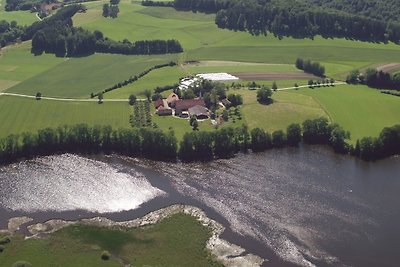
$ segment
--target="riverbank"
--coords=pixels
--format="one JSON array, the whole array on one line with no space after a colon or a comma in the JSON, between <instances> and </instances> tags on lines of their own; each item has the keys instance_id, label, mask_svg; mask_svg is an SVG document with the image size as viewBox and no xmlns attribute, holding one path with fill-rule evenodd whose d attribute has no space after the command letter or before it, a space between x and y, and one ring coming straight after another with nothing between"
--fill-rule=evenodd
<instances>
[{"instance_id":1,"label":"riverbank","mask_svg":"<svg viewBox=\"0 0 400 267\"><path fill-rule=\"evenodd\" d=\"M238 266L247 266L252 267L260 266L265 260L258 256L247 252L242 248L225 240L220 237L226 228L223 225L208 217L204 211L198 208L193 206L176 204L156 211L151 212L143 217L130 221L118 222L102 217L98 217L73 221L57 220L50 220L43 223L38 223L26 226L31 236L24 237L27 239L41 239L53 234L65 228L84 225L82 226L100 227L103 229L118 229L125 232L128 229L147 229L146 226L154 226L173 216L184 214L192 217L203 226L210 230L210 235L206 243L207 250L211 253L212 257L225 266L231 267ZM1 230L0 234L14 235L24 224L29 223L32 219L28 217L19 217L10 219L7 229Z\"/></svg>"}]
</instances>

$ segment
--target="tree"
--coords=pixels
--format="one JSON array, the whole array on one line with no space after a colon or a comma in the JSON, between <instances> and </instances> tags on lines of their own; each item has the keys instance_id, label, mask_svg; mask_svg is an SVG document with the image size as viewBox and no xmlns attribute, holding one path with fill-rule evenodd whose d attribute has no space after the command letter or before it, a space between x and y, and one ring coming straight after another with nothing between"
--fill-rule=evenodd
<instances>
[{"instance_id":1,"label":"tree","mask_svg":"<svg viewBox=\"0 0 400 267\"><path fill-rule=\"evenodd\" d=\"M149 102L151 101L151 94L152 94L150 90L148 89L147 88L144 92L145 97L146 97Z\"/></svg>"},{"instance_id":2,"label":"tree","mask_svg":"<svg viewBox=\"0 0 400 267\"><path fill-rule=\"evenodd\" d=\"M295 90L298 90L299 89L299 85L296 83L294 84Z\"/></svg>"},{"instance_id":3,"label":"tree","mask_svg":"<svg viewBox=\"0 0 400 267\"><path fill-rule=\"evenodd\" d=\"M299 58L297 58L295 65L297 66L295 67L301 70L303 70L304 66L303 67L304 62L303 59Z\"/></svg>"},{"instance_id":4,"label":"tree","mask_svg":"<svg viewBox=\"0 0 400 267\"><path fill-rule=\"evenodd\" d=\"M308 85L310 89L313 89L314 83L314 82L311 78L308 82Z\"/></svg>"},{"instance_id":5,"label":"tree","mask_svg":"<svg viewBox=\"0 0 400 267\"><path fill-rule=\"evenodd\" d=\"M98 103L100 104L104 103L103 102L104 97L102 92L98 94Z\"/></svg>"},{"instance_id":6,"label":"tree","mask_svg":"<svg viewBox=\"0 0 400 267\"><path fill-rule=\"evenodd\" d=\"M229 119L229 114L227 110L224 110L222 114L222 117L224 121L228 121Z\"/></svg>"},{"instance_id":7,"label":"tree","mask_svg":"<svg viewBox=\"0 0 400 267\"><path fill-rule=\"evenodd\" d=\"M272 85L272 90L277 91L278 87L275 81L274 81Z\"/></svg>"},{"instance_id":8,"label":"tree","mask_svg":"<svg viewBox=\"0 0 400 267\"><path fill-rule=\"evenodd\" d=\"M332 78L330 78L330 85L333 86L334 86L335 80Z\"/></svg>"},{"instance_id":9,"label":"tree","mask_svg":"<svg viewBox=\"0 0 400 267\"><path fill-rule=\"evenodd\" d=\"M195 119L192 124L193 130L193 131L197 131L198 129L199 124L198 123L197 119Z\"/></svg>"},{"instance_id":10,"label":"tree","mask_svg":"<svg viewBox=\"0 0 400 267\"><path fill-rule=\"evenodd\" d=\"M258 128L254 128L250 133L251 137L251 148L253 152L259 152L264 151L272 147L272 144L271 135L263 130L263 129Z\"/></svg>"},{"instance_id":11,"label":"tree","mask_svg":"<svg viewBox=\"0 0 400 267\"><path fill-rule=\"evenodd\" d=\"M113 18L117 18L119 11L119 9L118 5L110 5L110 17Z\"/></svg>"},{"instance_id":12,"label":"tree","mask_svg":"<svg viewBox=\"0 0 400 267\"><path fill-rule=\"evenodd\" d=\"M358 83L360 74L359 70L354 70L350 72L346 79L346 82L350 84L354 84Z\"/></svg>"},{"instance_id":13,"label":"tree","mask_svg":"<svg viewBox=\"0 0 400 267\"><path fill-rule=\"evenodd\" d=\"M41 100L42 96L43 95L39 92L37 92L36 95L36 100Z\"/></svg>"},{"instance_id":14,"label":"tree","mask_svg":"<svg viewBox=\"0 0 400 267\"><path fill-rule=\"evenodd\" d=\"M110 0L110 4L113 5L118 5L120 1L121 0Z\"/></svg>"},{"instance_id":15,"label":"tree","mask_svg":"<svg viewBox=\"0 0 400 267\"><path fill-rule=\"evenodd\" d=\"M297 146L301 141L302 136L301 133L301 127L300 125L295 123L296 124L292 124L287 127L287 143L292 146Z\"/></svg>"},{"instance_id":16,"label":"tree","mask_svg":"<svg viewBox=\"0 0 400 267\"><path fill-rule=\"evenodd\" d=\"M282 147L286 144L287 140L286 135L282 130L277 130L272 133L272 143L274 147Z\"/></svg>"},{"instance_id":17,"label":"tree","mask_svg":"<svg viewBox=\"0 0 400 267\"><path fill-rule=\"evenodd\" d=\"M272 93L271 89L267 87L262 87L264 88L259 89L257 93L257 101L262 104L268 104L272 103L272 98L271 100Z\"/></svg>"},{"instance_id":18,"label":"tree","mask_svg":"<svg viewBox=\"0 0 400 267\"><path fill-rule=\"evenodd\" d=\"M135 95L131 94L129 97L129 105L133 106L136 102L137 98Z\"/></svg>"},{"instance_id":19,"label":"tree","mask_svg":"<svg viewBox=\"0 0 400 267\"><path fill-rule=\"evenodd\" d=\"M110 5L108 4L104 4L103 7L103 14L102 12L103 17L109 17L110 15Z\"/></svg>"}]
</instances>

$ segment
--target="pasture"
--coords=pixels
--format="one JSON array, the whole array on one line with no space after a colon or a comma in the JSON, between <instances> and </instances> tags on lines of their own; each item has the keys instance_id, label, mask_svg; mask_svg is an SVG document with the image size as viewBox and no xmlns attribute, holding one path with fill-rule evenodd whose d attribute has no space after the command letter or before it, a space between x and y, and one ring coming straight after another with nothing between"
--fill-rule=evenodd
<instances>
[{"instance_id":1,"label":"pasture","mask_svg":"<svg viewBox=\"0 0 400 267\"><path fill-rule=\"evenodd\" d=\"M89 98L91 93L96 93L141 72L155 65L166 63L172 60L176 60L176 55L140 56L130 56L110 54L97 54L86 57L68 59L54 67L26 80L7 90L7 92L23 94L34 95L39 91L44 96L82 98Z\"/></svg>"},{"instance_id":2,"label":"pasture","mask_svg":"<svg viewBox=\"0 0 400 267\"><path fill-rule=\"evenodd\" d=\"M304 96L308 96L314 98L329 115L331 120L338 123L346 130L350 131L351 135L351 140L354 144L357 139L368 136L378 136L381 130L385 127L392 126L400 123L400 101L399 97L383 94L379 90L371 89L365 86L344 85L333 87L324 87L312 89L305 88L299 90L291 91L289 93Z\"/></svg>"},{"instance_id":3,"label":"pasture","mask_svg":"<svg viewBox=\"0 0 400 267\"><path fill-rule=\"evenodd\" d=\"M325 39L317 36L314 40L287 38L279 39L271 35L266 36L253 36L244 32L236 32L217 28L214 22L214 15L208 14L185 12L178 12L172 8L154 7L144 7L135 2L123 1L120 5L120 13L117 19L112 19L101 17L101 4L89 4L87 14L77 14L74 18L74 22L79 25L91 30L100 29L105 35L117 40L122 40L126 38L132 41L143 39L162 39L175 38L181 42L185 50L181 60L222 60L267 63L293 64L297 57L306 58L323 63L326 67L328 76L332 76L337 79L345 78L345 73L355 68L360 68L368 66L374 63L383 63L390 62L395 58L400 58L400 47L393 44L384 44L370 43L340 39Z\"/></svg>"},{"instance_id":4,"label":"pasture","mask_svg":"<svg viewBox=\"0 0 400 267\"><path fill-rule=\"evenodd\" d=\"M49 127L55 128L64 125L73 125L81 123L86 123L89 125L109 125L114 128L125 127L131 127L129 123L129 116L133 111L126 101L126 103L106 102L102 104L97 104L97 102L67 102L47 100L38 100L7 96L0 96L0 137L4 137L10 134L20 134L24 132L36 132L37 130Z\"/></svg>"},{"instance_id":5,"label":"pasture","mask_svg":"<svg viewBox=\"0 0 400 267\"><path fill-rule=\"evenodd\" d=\"M248 125L250 129L258 127L262 128L271 133L276 130L286 130L287 126L293 123L302 123L304 120L317 118L323 116L327 117L326 113L315 99L310 96L293 94L291 91L280 91L274 92L272 97L274 101L271 105L263 105L258 103L256 95L258 90L239 89L241 90L230 90L229 92L241 94L243 98L242 114L243 114L245 123Z\"/></svg>"}]
</instances>

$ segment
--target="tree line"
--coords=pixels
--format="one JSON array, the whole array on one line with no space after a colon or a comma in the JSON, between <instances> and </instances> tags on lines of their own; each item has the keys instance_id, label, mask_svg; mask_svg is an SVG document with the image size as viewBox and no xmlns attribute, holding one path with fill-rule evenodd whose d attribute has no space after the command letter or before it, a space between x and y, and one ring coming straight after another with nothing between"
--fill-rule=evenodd
<instances>
[{"instance_id":1,"label":"tree line","mask_svg":"<svg viewBox=\"0 0 400 267\"><path fill-rule=\"evenodd\" d=\"M165 1L156 1L148 0L144 0L140 3L144 6L151 6L168 7L172 7L174 6L174 2L173 1L169 2Z\"/></svg>"},{"instance_id":2,"label":"tree line","mask_svg":"<svg viewBox=\"0 0 400 267\"><path fill-rule=\"evenodd\" d=\"M379 20L351 13L342 12L334 9L323 8L306 3L294 0L277 1L271 0L251 0L247 1L235 0L174 0L174 7L179 10L191 10L195 12L216 13L215 21L218 27L233 30L246 31L254 35L266 34L270 32L279 37L290 36L297 38L314 38L317 34L327 38L340 37L366 41L381 42L392 41L396 43L400 43L400 24L383 20Z\"/></svg>"},{"instance_id":3,"label":"tree line","mask_svg":"<svg viewBox=\"0 0 400 267\"><path fill-rule=\"evenodd\" d=\"M323 66L318 62L313 62L309 60L306 60L299 58L298 57L295 63L296 68L297 68L306 72L309 73L313 74L320 77L324 77L325 75L325 67Z\"/></svg>"},{"instance_id":4,"label":"tree line","mask_svg":"<svg viewBox=\"0 0 400 267\"><path fill-rule=\"evenodd\" d=\"M400 7L398 0L350 0L352 1L344 0L306 0L306 2L323 7L331 8L346 12L348 13L357 14L370 17L375 19L382 20L395 21L399 21Z\"/></svg>"},{"instance_id":5,"label":"tree line","mask_svg":"<svg viewBox=\"0 0 400 267\"><path fill-rule=\"evenodd\" d=\"M91 93L91 98L93 98L100 95L108 92L122 87L137 81L139 79L146 75L152 71L156 69L159 69L165 67L171 67L177 65L177 63L172 61L169 61L171 62L156 65L148 69L143 71L137 75L132 76L129 78L110 87L105 89L100 92L96 93Z\"/></svg>"},{"instance_id":6,"label":"tree line","mask_svg":"<svg viewBox=\"0 0 400 267\"><path fill-rule=\"evenodd\" d=\"M164 132L160 130L147 128L135 129L113 129L109 126L95 126L91 127L86 124L80 124L73 126L64 126L56 128L48 128L40 130L36 133L24 133L20 135L10 135L6 138L0 139L0 163L3 164L12 162L19 159L63 153L93 154L100 153L115 153L135 157L142 157L151 159L168 161L172 160L176 160L177 152L177 141L173 132Z\"/></svg>"},{"instance_id":7,"label":"tree line","mask_svg":"<svg viewBox=\"0 0 400 267\"><path fill-rule=\"evenodd\" d=\"M32 45L31 52L36 55L40 55L44 52L54 54L60 57L71 57L91 55L96 52L103 53L110 53L132 55L143 55L158 54L179 53L183 51L181 44L176 40L143 40L132 42L127 40L119 41L115 41L103 36L100 31L91 32L82 28L73 26L72 17L78 12L85 12L86 8L81 5L70 5L60 9L53 15L41 21L36 22L27 27L18 26L15 22L9 23L1 21L0 26L0 44L2 46L19 41L24 41L32 39Z\"/></svg>"},{"instance_id":8,"label":"tree line","mask_svg":"<svg viewBox=\"0 0 400 267\"><path fill-rule=\"evenodd\" d=\"M286 146L296 146L302 141L307 144L319 144L328 145L333 148L336 153L349 153L364 160L374 160L400 154L400 124L384 128L378 138L368 137L357 140L355 147L345 141L350 138L350 133L343 130L338 124L330 123L323 117L304 121L302 125L294 123L288 126L285 132L281 130L275 131L271 134L260 128L255 128L249 131L246 125L237 128L225 127L212 132L196 131L185 133L178 150L177 141L172 131L164 132L158 129L147 128L133 129L120 129L116 130L109 126L89 126L85 124L42 129L35 133L24 133L20 135L12 134L5 138L0 139L0 163L5 164L21 159L63 153L93 154L100 153L116 153L129 156L147 158L156 160L175 161L177 158L185 162L196 161L205 161L217 158L227 158L232 157L239 152L247 152L249 148L254 152L259 152L274 148L278 148Z\"/></svg>"},{"instance_id":9,"label":"tree line","mask_svg":"<svg viewBox=\"0 0 400 267\"><path fill-rule=\"evenodd\" d=\"M358 70L354 70L350 72L346 79L346 83L355 84L359 83L361 84L365 84L370 87L374 88L383 89L389 89L400 90L400 74L395 74L395 75L374 69L368 68L363 74Z\"/></svg>"}]
</instances>

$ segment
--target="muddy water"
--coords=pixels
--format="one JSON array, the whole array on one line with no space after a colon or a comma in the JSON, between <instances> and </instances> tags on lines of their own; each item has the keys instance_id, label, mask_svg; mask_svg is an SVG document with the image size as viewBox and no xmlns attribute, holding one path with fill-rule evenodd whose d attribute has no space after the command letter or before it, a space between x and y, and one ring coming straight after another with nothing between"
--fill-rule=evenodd
<instances>
[{"instance_id":1,"label":"muddy water","mask_svg":"<svg viewBox=\"0 0 400 267\"><path fill-rule=\"evenodd\" d=\"M39 221L55 218L73 219L102 215L117 220L127 220L141 216L150 211L176 203L190 204L205 209L209 216L223 223L228 228L223 237L246 248L250 251L271 260L270 266L396 266L400 260L399 246L400 234L400 158L393 158L373 163L367 163L345 156L336 155L321 147L304 147L306 148L274 150L259 154L240 155L234 159L194 164L175 164L129 159L116 156L87 158L72 155L52 156L0 168L0 226L4 226L11 216L28 215Z\"/></svg>"}]
</instances>

